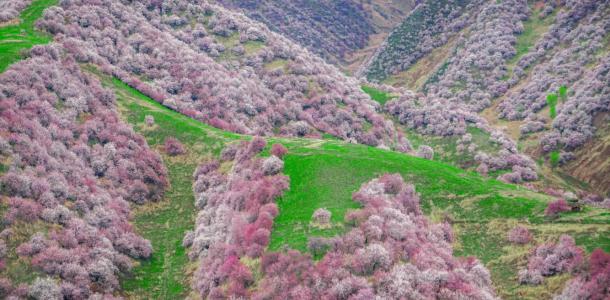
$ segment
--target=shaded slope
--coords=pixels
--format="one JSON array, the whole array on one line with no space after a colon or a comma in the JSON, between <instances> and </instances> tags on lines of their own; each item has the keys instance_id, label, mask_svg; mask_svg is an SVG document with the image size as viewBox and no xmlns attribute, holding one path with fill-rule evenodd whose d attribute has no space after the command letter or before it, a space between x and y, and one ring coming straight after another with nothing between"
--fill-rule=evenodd
<instances>
[{"instance_id":1,"label":"shaded slope","mask_svg":"<svg viewBox=\"0 0 610 300\"><path fill-rule=\"evenodd\" d=\"M218 0L219 3L229 8L242 10L250 17L265 24L275 31L283 34L309 49L313 52L330 61L336 63L343 59L345 54L365 46L370 34L374 33L375 29L372 23L368 18L362 6L355 1L350 0L334 1L281 1L244 1Z\"/></svg>"},{"instance_id":2,"label":"shaded slope","mask_svg":"<svg viewBox=\"0 0 610 300\"><path fill-rule=\"evenodd\" d=\"M389 76L405 70L422 57L426 55L434 48L444 45L450 36L464 27L469 16L467 12L472 14L477 1L461 0L457 1L435 0L428 0L417 6L405 19L402 23L393 30L376 52L362 68L359 74L372 81L378 82L384 80Z\"/></svg>"},{"instance_id":3,"label":"shaded slope","mask_svg":"<svg viewBox=\"0 0 610 300\"><path fill-rule=\"evenodd\" d=\"M392 28L402 20L415 4L413 0L378 0L358 1L352 0L330 1L326 0L322 1L252 1L218 0L216 2L230 9L242 11L249 17L265 24L271 29L293 40L329 62L338 65L354 65L361 61L367 46L374 48Z\"/></svg>"}]
</instances>

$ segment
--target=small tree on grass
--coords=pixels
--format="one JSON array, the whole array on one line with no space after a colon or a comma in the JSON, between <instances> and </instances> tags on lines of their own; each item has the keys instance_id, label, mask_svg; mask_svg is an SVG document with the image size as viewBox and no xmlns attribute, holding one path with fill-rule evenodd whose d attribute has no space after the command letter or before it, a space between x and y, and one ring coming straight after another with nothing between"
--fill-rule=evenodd
<instances>
[{"instance_id":1,"label":"small tree on grass","mask_svg":"<svg viewBox=\"0 0 610 300\"><path fill-rule=\"evenodd\" d=\"M420 145L417 151L417 156L425 159L432 160L434 155L434 151L432 147L425 145Z\"/></svg>"},{"instance_id":2,"label":"small tree on grass","mask_svg":"<svg viewBox=\"0 0 610 300\"><path fill-rule=\"evenodd\" d=\"M281 144L273 144L271 150L271 154L278 157L279 158L283 158L283 157L288 151L285 146L284 146Z\"/></svg>"},{"instance_id":3,"label":"small tree on grass","mask_svg":"<svg viewBox=\"0 0 610 300\"><path fill-rule=\"evenodd\" d=\"M279 173L283 170L284 166L284 162L280 159L274 155L264 160L262 168L265 175L275 175Z\"/></svg>"},{"instance_id":4,"label":"small tree on grass","mask_svg":"<svg viewBox=\"0 0 610 300\"><path fill-rule=\"evenodd\" d=\"M249 152L253 154L256 154L260 152L264 149L266 145L266 141L264 138L257 136L252 139L252 140L249 147Z\"/></svg>"},{"instance_id":5,"label":"small tree on grass","mask_svg":"<svg viewBox=\"0 0 610 300\"><path fill-rule=\"evenodd\" d=\"M559 199L557 200L549 203L546 209L545 210L545 215L549 217L555 217L559 214L563 212L569 211L572 209L571 208L565 199Z\"/></svg>"},{"instance_id":6,"label":"small tree on grass","mask_svg":"<svg viewBox=\"0 0 610 300\"><path fill-rule=\"evenodd\" d=\"M180 155L186 153L186 151L183 145L176 139L172 137L165 138L164 149L169 156L175 156Z\"/></svg>"},{"instance_id":7,"label":"small tree on grass","mask_svg":"<svg viewBox=\"0 0 610 300\"><path fill-rule=\"evenodd\" d=\"M312 255L316 256L320 256L325 254L330 248L331 246L330 242L327 238L319 237L310 237L307 246Z\"/></svg>"},{"instance_id":8,"label":"small tree on grass","mask_svg":"<svg viewBox=\"0 0 610 300\"><path fill-rule=\"evenodd\" d=\"M145 122L147 126L152 127L155 123L154 117L151 115L146 115L145 118Z\"/></svg>"},{"instance_id":9,"label":"small tree on grass","mask_svg":"<svg viewBox=\"0 0 610 300\"><path fill-rule=\"evenodd\" d=\"M523 245L529 243L532 239L532 235L526 227L521 226L517 226L510 231L508 235L508 239L511 243Z\"/></svg>"},{"instance_id":10,"label":"small tree on grass","mask_svg":"<svg viewBox=\"0 0 610 300\"><path fill-rule=\"evenodd\" d=\"M323 226L326 226L330 224L331 212L328 210L324 208L318 208L314 213L312 217L315 224Z\"/></svg>"}]
</instances>

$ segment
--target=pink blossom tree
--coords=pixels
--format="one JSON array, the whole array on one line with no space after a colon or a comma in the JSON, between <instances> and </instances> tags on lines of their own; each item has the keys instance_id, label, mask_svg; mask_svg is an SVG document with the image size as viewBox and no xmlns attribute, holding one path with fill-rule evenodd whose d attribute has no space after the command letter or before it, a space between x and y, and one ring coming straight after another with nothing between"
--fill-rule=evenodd
<instances>
[{"instance_id":1,"label":"pink blossom tree","mask_svg":"<svg viewBox=\"0 0 610 300\"><path fill-rule=\"evenodd\" d=\"M522 226L517 226L508 232L508 239L511 243L523 245L524 244L528 244L532 239L533 238L531 233L530 232L526 227Z\"/></svg>"},{"instance_id":2,"label":"pink blossom tree","mask_svg":"<svg viewBox=\"0 0 610 300\"><path fill-rule=\"evenodd\" d=\"M316 224L320 225L321 226L326 226L330 224L331 215L330 211L324 208L317 208L319 209L315 210L312 216L312 221Z\"/></svg>"},{"instance_id":3,"label":"pink blossom tree","mask_svg":"<svg viewBox=\"0 0 610 300\"><path fill-rule=\"evenodd\" d=\"M556 200L548 203L548 205L546 209L545 210L545 215L549 217L555 217L561 213L564 212L571 211L571 208L567 202L563 199L558 199Z\"/></svg>"},{"instance_id":4,"label":"pink blossom tree","mask_svg":"<svg viewBox=\"0 0 610 300\"><path fill-rule=\"evenodd\" d=\"M185 154L186 150L184 146L177 139L172 137L169 137L165 139L164 145L164 149L167 154L171 156L175 156Z\"/></svg>"},{"instance_id":5,"label":"pink blossom tree","mask_svg":"<svg viewBox=\"0 0 610 300\"><path fill-rule=\"evenodd\" d=\"M286 147L281 144L273 144L271 150L271 154L281 159L288 151Z\"/></svg>"}]
</instances>

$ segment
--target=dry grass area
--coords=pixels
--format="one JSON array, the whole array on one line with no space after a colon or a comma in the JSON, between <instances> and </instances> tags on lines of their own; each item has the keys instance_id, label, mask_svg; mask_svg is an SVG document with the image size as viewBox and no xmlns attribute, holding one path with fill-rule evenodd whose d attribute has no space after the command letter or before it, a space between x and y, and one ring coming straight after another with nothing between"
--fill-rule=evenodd
<instances>
[{"instance_id":1,"label":"dry grass area","mask_svg":"<svg viewBox=\"0 0 610 300\"><path fill-rule=\"evenodd\" d=\"M390 32L382 32L376 34L370 35L367 47L364 48L351 53L346 54L342 67L343 71L349 74L355 74L375 53L378 48L385 40Z\"/></svg>"},{"instance_id":2,"label":"dry grass area","mask_svg":"<svg viewBox=\"0 0 610 300\"><path fill-rule=\"evenodd\" d=\"M502 130L506 134L512 139L516 141L520 138L520 127L524 122L520 120L511 121L502 119L499 118L497 110L498 105L503 101L504 97L503 97L496 100L493 105L486 109L479 114L488 121L490 125L496 128Z\"/></svg>"},{"instance_id":3,"label":"dry grass area","mask_svg":"<svg viewBox=\"0 0 610 300\"><path fill-rule=\"evenodd\" d=\"M19 18L16 18L14 19L2 22L0 22L0 27L8 26L12 25L16 25L19 24L20 20Z\"/></svg>"}]
</instances>

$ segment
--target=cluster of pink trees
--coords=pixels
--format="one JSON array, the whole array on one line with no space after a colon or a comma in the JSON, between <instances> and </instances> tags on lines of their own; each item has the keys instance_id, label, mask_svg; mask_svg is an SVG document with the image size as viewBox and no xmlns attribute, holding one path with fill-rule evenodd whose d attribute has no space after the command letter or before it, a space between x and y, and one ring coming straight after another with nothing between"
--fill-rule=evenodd
<instances>
[{"instance_id":1,"label":"cluster of pink trees","mask_svg":"<svg viewBox=\"0 0 610 300\"><path fill-rule=\"evenodd\" d=\"M142 203L161 199L167 182L165 169L158 155L150 150L144 138L134 133L130 127L122 123L115 110L113 94L102 87L96 79L81 72L78 64L55 44L33 47L29 59L14 65L0 76L0 156L10 163L7 171L0 176L0 190L7 210L3 217L1 240L12 240L12 227L30 223L38 223L49 231L36 233L16 248L17 256L31 264L34 269L53 278L36 280L29 290L31 298L46 292L55 295L57 290L66 299L84 299L97 293L109 295L118 288L118 276L130 270L131 258L149 257L151 253L151 244L134 233L129 222L130 214L129 202ZM29 289L12 287L3 295L25 296ZM10 282L10 278L1 278L2 282Z\"/></svg>"},{"instance_id":2,"label":"cluster of pink trees","mask_svg":"<svg viewBox=\"0 0 610 300\"><path fill-rule=\"evenodd\" d=\"M433 82L427 86L428 94L434 97L446 98L451 102L461 103L465 107L472 111L479 111L490 105L492 99L501 95L506 92L508 85L502 78L506 73L505 62L516 54L514 46L516 39L515 35L520 33L523 29L522 21L528 17L529 9L526 2L515 0L498 2L488 1L477 16L471 27L471 34L466 38L462 37L458 43L464 46L457 48L455 55L448 60L448 64L442 75L439 76L438 82Z\"/></svg>"},{"instance_id":3,"label":"cluster of pink trees","mask_svg":"<svg viewBox=\"0 0 610 300\"><path fill-rule=\"evenodd\" d=\"M31 0L0 0L0 22L5 22L13 19L19 16L20 12L30 5Z\"/></svg>"},{"instance_id":4,"label":"cluster of pink trees","mask_svg":"<svg viewBox=\"0 0 610 300\"><path fill-rule=\"evenodd\" d=\"M508 93L510 101L504 101L500 106L500 115L510 120L526 118L530 113L540 110L545 106L547 93L555 90L562 85L570 86L584 76L585 65L595 60L594 52L602 46L601 40L607 30L608 22L604 18L606 3L592 0L584 1L565 1L564 5L565 9L557 13L553 24L537 43L534 49L520 58L514 71L512 78L508 81L511 86L516 84L523 78L527 76L525 69L532 68L531 77L524 85L514 92ZM567 48L561 49L559 45L567 45Z\"/></svg>"},{"instance_id":5,"label":"cluster of pink trees","mask_svg":"<svg viewBox=\"0 0 610 300\"><path fill-rule=\"evenodd\" d=\"M347 214L346 221L355 227L343 236L327 239L311 238L310 246L321 245L320 249L327 251L321 261L314 263L307 257L293 251L282 253L269 253L263 256L261 265L264 276L259 284L260 290L255 291L254 298L313 299L325 298L332 299L371 299L377 297L392 299L409 298L439 298L456 299L463 297L474 299L495 299L488 271L474 259L459 260L453 257L451 249L452 234L449 224L431 225L419 209L419 199L412 186L405 184L398 174L383 176L365 184L354 195L354 199L364 205L362 209Z\"/></svg>"},{"instance_id":6,"label":"cluster of pink trees","mask_svg":"<svg viewBox=\"0 0 610 300\"><path fill-rule=\"evenodd\" d=\"M558 274L577 271L582 266L584 259L584 251L580 248L576 246L573 238L567 235L562 235L556 244L550 243L545 243L532 249L529 258L527 268L519 271L519 282L523 284L532 284L536 285L542 283L544 277L552 276Z\"/></svg>"},{"instance_id":7,"label":"cluster of pink trees","mask_svg":"<svg viewBox=\"0 0 610 300\"><path fill-rule=\"evenodd\" d=\"M347 213L346 221L354 227L345 235L332 238L310 238L309 246L312 251L324 257L316 263L310 257L293 250L282 252L265 252L259 246L268 243L268 232L259 228L270 228L277 210L272 201L263 205L250 201L259 188L258 182L266 179L258 168L253 169L262 159L252 158L251 145L243 144L235 153L234 167L228 175L220 174L217 170L219 164L215 162L202 165L195 174L198 179L194 187L197 197L205 194L208 205L200 212L196 232L187 234L185 245L192 245L191 256L200 260L200 266L195 279L195 288L205 297L216 299L231 297L245 297L255 299L370 299L376 297L398 299L402 298L495 299L489 273L475 258L456 259L452 254L451 243L453 235L449 224L431 224L421 212L418 197L413 187L404 183L400 175L386 175L364 184L354 197L364 208ZM248 191L234 185L243 180L245 173L250 175ZM250 243L249 235L258 236L259 231L263 244ZM277 175L273 179L284 189L282 175ZM277 196L282 190L275 189L269 196Z\"/></svg>"},{"instance_id":8,"label":"cluster of pink trees","mask_svg":"<svg viewBox=\"0 0 610 300\"><path fill-rule=\"evenodd\" d=\"M375 146L401 147L402 135L380 114L381 106L360 90L358 82L345 76L336 68L327 64L304 49L244 16L206 2L198 3L182 0L164 2L136 1L109 4L90 0L62 1L60 6L46 11L41 26L55 35L79 61L96 63L134 87L169 107L219 128L254 135L270 135L276 133L292 136L319 136L319 132L325 132L343 139ZM284 62L277 68L268 68L269 62ZM227 43L227 37L238 40L235 45ZM254 47L255 51L245 51Z\"/></svg>"},{"instance_id":9,"label":"cluster of pink trees","mask_svg":"<svg viewBox=\"0 0 610 300\"><path fill-rule=\"evenodd\" d=\"M542 283L545 277L551 276L567 272L575 273L574 278L568 282L562 292L554 297L555 300L587 299L596 300L608 299L610 295L610 254L605 252L601 249L595 249L587 259L585 259L583 250L575 245L573 238L567 235L562 235L557 244L547 243L538 246L531 250L527 268L519 271L519 279L520 283L537 285Z\"/></svg>"},{"instance_id":10,"label":"cluster of pink trees","mask_svg":"<svg viewBox=\"0 0 610 300\"><path fill-rule=\"evenodd\" d=\"M230 146L223 151L222 160L234 162L228 175L219 170L220 163L216 161L204 163L194 173L195 181L193 188L196 198L196 206L201 210L197 217L195 232L186 234L184 245L190 247L190 258L198 261L199 266L195 276L194 287L203 297L224 298L231 296L245 296L247 289L253 282L252 271L242 261L247 258L253 259L260 258L268 244L274 218L278 212L274 199L282 194L288 187L288 178L280 173L282 164L275 163L271 173L265 167L271 161L282 161L274 155L265 159L256 157L265 146L265 140L257 137L251 142L244 142Z\"/></svg>"},{"instance_id":11,"label":"cluster of pink trees","mask_svg":"<svg viewBox=\"0 0 610 300\"><path fill-rule=\"evenodd\" d=\"M471 154L478 165L477 171L483 174L499 170L510 170L511 172L505 174L498 178L506 182L515 183L536 180L537 176L535 162L529 157L519 152L516 143L505 134L499 130L492 128L485 119L479 116L474 112L468 110L462 104L453 102L446 99L430 97L420 93L414 93L405 89L395 88L379 85L374 86L388 92L401 95L399 97L386 103L384 107L386 112L396 117L400 123L422 134L442 136L459 136L458 150L465 154ZM498 146L498 151L483 151L477 150L478 145L473 142L472 134L467 133L468 126L473 126L490 135L490 142Z\"/></svg>"},{"instance_id":12,"label":"cluster of pink trees","mask_svg":"<svg viewBox=\"0 0 610 300\"><path fill-rule=\"evenodd\" d=\"M587 299L596 300L608 299L610 296L610 254L598 248L591 253L586 271L582 272L579 276L569 282L568 283L561 294L555 297L555 300Z\"/></svg>"},{"instance_id":13,"label":"cluster of pink trees","mask_svg":"<svg viewBox=\"0 0 610 300\"><path fill-rule=\"evenodd\" d=\"M398 98L386 103L385 107L385 111L397 118L398 122L419 133L427 135L448 136L460 136L465 134L469 123L474 123L478 122L480 118L474 113L459 107L455 107L443 99L428 97L420 93L416 94L412 92L401 89L396 89L401 93Z\"/></svg>"},{"instance_id":14,"label":"cluster of pink trees","mask_svg":"<svg viewBox=\"0 0 610 300\"><path fill-rule=\"evenodd\" d=\"M561 149L566 150L564 156L569 155L571 151L583 145L588 140L594 136L596 130L594 120L598 113L610 111L610 89L607 84L610 80L610 55L602 60L600 64L591 70L586 70L583 80L577 82L573 87L575 91L574 95L570 96L567 102L562 105L559 114L553 121L552 126L552 130L544 135L541 141L544 151L550 151L554 149ZM607 26L610 28L610 21Z\"/></svg>"}]
</instances>

